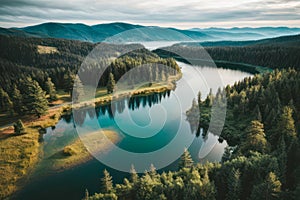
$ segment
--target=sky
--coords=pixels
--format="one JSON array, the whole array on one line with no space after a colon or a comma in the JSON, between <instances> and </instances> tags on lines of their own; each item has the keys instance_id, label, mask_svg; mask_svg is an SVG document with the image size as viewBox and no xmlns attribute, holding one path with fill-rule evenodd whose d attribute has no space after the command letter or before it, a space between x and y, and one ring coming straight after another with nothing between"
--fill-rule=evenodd
<instances>
[{"instance_id":1,"label":"sky","mask_svg":"<svg viewBox=\"0 0 300 200\"><path fill-rule=\"evenodd\" d=\"M198 28L211 27L249 27L272 26L277 26L300 27L300 0L158 0L126 0L122 1L110 0L16 0L0 0L0 27L21 27L48 22L83 23L90 25L114 22L124 22L136 24L161 26L166 27L174 27L184 29L198 27Z\"/></svg>"}]
</instances>

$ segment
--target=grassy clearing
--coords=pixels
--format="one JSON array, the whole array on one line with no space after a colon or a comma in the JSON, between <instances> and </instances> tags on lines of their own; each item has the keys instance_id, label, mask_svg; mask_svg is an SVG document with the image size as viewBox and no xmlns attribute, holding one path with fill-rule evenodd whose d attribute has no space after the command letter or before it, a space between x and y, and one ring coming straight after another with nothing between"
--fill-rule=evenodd
<instances>
[{"instance_id":1,"label":"grassy clearing","mask_svg":"<svg viewBox=\"0 0 300 200\"><path fill-rule=\"evenodd\" d=\"M48 46L37 45L37 50L39 54L46 54L59 53L59 52L56 47L52 47Z\"/></svg>"},{"instance_id":2,"label":"grassy clearing","mask_svg":"<svg viewBox=\"0 0 300 200\"><path fill-rule=\"evenodd\" d=\"M13 193L22 185L22 181L27 177L34 168L39 160L40 150L40 145L38 141L40 136L40 132L42 129L56 124L60 117L61 109L60 108L50 110L48 114L38 119L32 119L30 118L24 123L26 128L26 134L22 135L13 135L13 127L8 127L4 129L0 130L0 178L0 199L6 199Z\"/></svg>"},{"instance_id":3,"label":"grassy clearing","mask_svg":"<svg viewBox=\"0 0 300 200\"><path fill-rule=\"evenodd\" d=\"M52 173L69 169L75 167L92 159L93 158L89 152L90 151L95 152L104 151L108 151L111 147L111 143L104 140L105 135L112 143L117 143L120 139L119 135L115 132L111 130L103 130L102 134L98 131L93 132L86 134L83 138L78 138L74 141L52 155L42 161L36 171L35 176L39 177L42 175L47 175L47 173ZM84 141L84 143L88 143L90 148L88 152L82 141Z\"/></svg>"},{"instance_id":4,"label":"grassy clearing","mask_svg":"<svg viewBox=\"0 0 300 200\"><path fill-rule=\"evenodd\" d=\"M16 136L10 136L4 139L0 139L0 199L4 199L14 192L17 188L17 184L19 180L23 177L28 174L38 160L39 149L39 145L38 141L39 135L37 129L27 128L27 134Z\"/></svg>"}]
</instances>

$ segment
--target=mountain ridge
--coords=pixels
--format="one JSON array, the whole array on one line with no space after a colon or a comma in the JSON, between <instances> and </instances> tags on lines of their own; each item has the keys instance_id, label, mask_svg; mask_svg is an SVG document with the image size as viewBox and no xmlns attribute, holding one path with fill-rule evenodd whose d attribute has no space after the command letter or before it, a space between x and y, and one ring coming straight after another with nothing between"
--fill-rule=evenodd
<instances>
[{"instance_id":1,"label":"mountain ridge","mask_svg":"<svg viewBox=\"0 0 300 200\"><path fill-rule=\"evenodd\" d=\"M255 40L278 36L300 34L300 28L278 27L263 27L253 28L249 27L217 28L204 28L180 29L170 27L168 28L156 26L146 26L121 22L105 23L104 24L88 25L81 23L68 23L49 22L20 28L0 28L0 34L5 35L10 35L24 37L56 38L77 40L91 42L95 43L103 41L110 38L116 39L116 35L125 32L123 39L127 39L129 42L134 41L198 41L202 42L207 41L218 41L231 40L235 41L246 40Z\"/></svg>"}]
</instances>

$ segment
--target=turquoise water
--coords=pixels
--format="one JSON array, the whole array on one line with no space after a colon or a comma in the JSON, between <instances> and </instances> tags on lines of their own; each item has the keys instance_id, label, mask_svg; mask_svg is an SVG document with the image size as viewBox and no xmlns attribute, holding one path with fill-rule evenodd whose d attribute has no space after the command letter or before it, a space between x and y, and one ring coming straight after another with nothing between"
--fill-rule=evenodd
<instances>
[{"instance_id":1,"label":"turquoise water","mask_svg":"<svg viewBox=\"0 0 300 200\"><path fill-rule=\"evenodd\" d=\"M47 132L44 136L44 158L49 157L78 137L75 127L87 127L91 130L96 129L95 123L99 123L102 128L116 131L119 135L121 139L116 145L123 150L136 153L144 153L156 151L163 149L168 145L170 146L167 152L178 151L182 152L180 145L176 147L172 146L172 142L178 134L182 135L187 140L182 142L192 141L189 150L195 162L216 161L220 161L226 144L226 140L211 147L211 151L204 157L199 157L199 152L202 145L209 140L217 140L219 137L213 134L208 134L208 138L196 137L192 131L189 123L186 119L185 112L192 106L192 101L200 90L204 99L208 93L211 87L214 93L218 88L242 79L251 75L244 72L227 69L214 68L208 67L196 67L182 63L178 63L182 69L183 75L182 79L177 82L177 86L175 90L159 94L120 100L112 103L112 105L100 107L96 108L96 114L87 110L81 113L81 118L74 123L72 117L68 116L61 119L54 128L48 128ZM84 164L69 170L29 181L17 198L20 199L81 199L84 194L85 188L88 188L91 194L100 190L100 180L102 172L106 167L113 176L115 183L120 182L129 174L111 168L103 164L96 159L94 159ZM177 161L175 158L172 162L158 171L175 170L177 167ZM168 155L161 155L167 159ZM147 167L149 162L145 160L146 165Z\"/></svg>"}]
</instances>

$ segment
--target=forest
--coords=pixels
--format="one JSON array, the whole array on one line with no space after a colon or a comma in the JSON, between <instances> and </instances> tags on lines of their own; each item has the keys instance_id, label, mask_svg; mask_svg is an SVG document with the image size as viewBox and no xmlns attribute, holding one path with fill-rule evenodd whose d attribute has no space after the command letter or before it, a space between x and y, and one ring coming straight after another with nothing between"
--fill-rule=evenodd
<instances>
[{"instance_id":1,"label":"forest","mask_svg":"<svg viewBox=\"0 0 300 200\"><path fill-rule=\"evenodd\" d=\"M254 41L228 42L229 41L222 42L192 43L181 43L168 47L156 50L154 51L161 56L166 57L183 56L185 58L196 58L208 60L209 59L214 60L218 66L218 61L224 61L236 63L243 63L275 69L282 69L293 68L298 69L300 61L300 35L290 36ZM220 66L221 68L223 63L222 62ZM175 52L176 56L173 52Z\"/></svg>"},{"instance_id":2,"label":"forest","mask_svg":"<svg viewBox=\"0 0 300 200\"><path fill-rule=\"evenodd\" d=\"M198 100L194 100L193 107L187 111L188 118L193 119L194 115L192 110L200 109L199 127L207 130L211 112L211 107L215 104L224 104L223 98L227 97L227 114L224 128L220 136L220 142L225 139L229 145L225 150L221 163L194 164L187 149L180 159L177 171L164 172L160 174L155 170L155 166L149 166L149 171L138 175L132 166L130 179L125 178L123 184L113 184L113 180L108 171L104 170L104 176L99 182L99 193L89 195L88 188L83 199L122 199L126 200L135 199L183 199L188 200L211 199L226 199L230 200L245 199L257 200L262 199L297 199L300 195L300 162L299 129L300 123L299 119L300 103L300 73L293 69L284 69L261 75L256 75L252 78L246 78L232 86L228 86L223 90L219 89L216 95L210 93L205 100L201 100L201 93L198 94ZM201 137L207 137L204 133Z\"/></svg>"},{"instance_id":3,"label":"forest","mask_svg":"<svg viewBox=\"0 0 300 200\"><path fill-rule=\"evenodd\" d=\"M57 90L61 90L67 93L72 94L74 82L77 73L86 56L98 45L96 44L69 40L45 38L22 38L7 36L0 36L1 47L0 52L0 65L1 69L0 84L0 112L5 113L9 112L9 115L22 115L33 114L39 117L47 112L49 102L57 99L56 94ZM98 83L98 87L107 87L107 93L113 92L115 84L125 73L136 67L147 63L149 67L139 68L136 69L148 77L143 78L136 76L130 76L128 82L132 85L144 81L158 82L167 79L169 75L174 75L181 72L174 59L170 58L164 59L155 54L138 44L124 45L103 44L108 51L108 55L100 60L96 60L86 68L81 69L81 78L88 77L88 80L85 80L85 84L94 84L87 81L94 80L91 76L108 65ZM136 50L125 54L113 61L107 56L113 56L117 54L117 50L132 49ZM170 66L164 69L158 65ZM76 83L77 85L83 83Z\"/></svg>"},{"instance_id":4,"label":"forest","mask_svg":"<svg viewBox=\"0 0 300 200\"><path fill-rule=\"evenodd\" d=\"M194 163L189 152L185 150L179 161L178 170L158 173L153 165L143 174L137 174L132 165L130 178L125 178L123 183L114 184L112 177L106 169L103 177L99 182L99 193L89 194L88 187L82 199L122 199L126 200L137 199L180 199L187 200L210 199L224 199L228 200L247 199L297 199L300 195L300 150L299 142L300 120L300 74L298 67L300 62L299 57L299 47L292 43L288 45L263 43L240 46L215 46L205 47L204 51L199 53L199 48L191 46L174 46L166 48L170 52L178 52L183 51L192 57L196 52L207 59L206 50L214 60L246 63L275 69L271 72L259 73L253 69L249 70L256 75L219 89L216 94L211 93L203 100L199 91L198 98L194 100L191 108L186 112L187 118L197 137L207 138L207 130L220 127L209 127L209 123L212 116L212 107L216 105L221 106L227 105L225 124L219 137L219 142L227 141L228 145L220 163ZM85 58L98 44L60 39L43 38L23 38L4 36L0 36L1 47L0 52L0 65L1 69L0 86L0 112L13 116L32 115L40 117L46 113L50 102L57 99L57 91L63 91L72 96L73 84L82 84L75 81L75 76ZM139 49L121 56L112 62L106 58L100 61L104 65L110 63L97 85L107 89L107 93L113 93L117 81L127 72L137 67L137 70L145 70L137 66L152 63L143 74L147 75L142 81L154 81L167 79L169 75L181 74L180 69L172 57L179 56L160 50L152 52L137 44L119 46L104 44L107 48L111 48L111 55L118 55L115 49L129 49L133 47ZM132 98L128 105L132 109L136 109L147 104L152 105L161 100L168 92L164 93ZM98 70L103 66L95 64L88 71L85 67L82 72L82 80ZM15 134L20 135L24 134L24 124L19 119L14 125ZM141 77L131 76L127 83L132 85L140 81ZM117 105L117 112L123 112L125 105ZM172 70L164 70L159 67L160 64L169 66ZM101 106L102 112L111 112L107 106Z\"/></svg>"}]
</instances>

